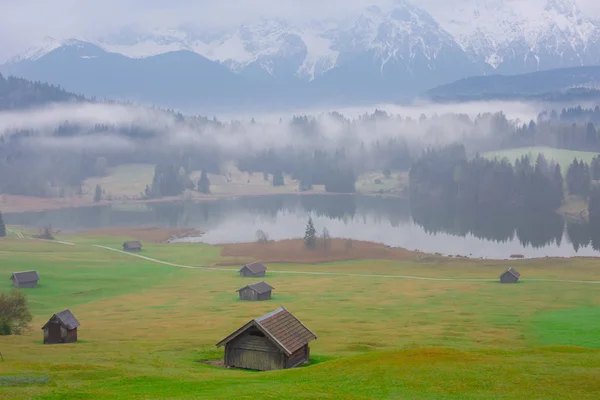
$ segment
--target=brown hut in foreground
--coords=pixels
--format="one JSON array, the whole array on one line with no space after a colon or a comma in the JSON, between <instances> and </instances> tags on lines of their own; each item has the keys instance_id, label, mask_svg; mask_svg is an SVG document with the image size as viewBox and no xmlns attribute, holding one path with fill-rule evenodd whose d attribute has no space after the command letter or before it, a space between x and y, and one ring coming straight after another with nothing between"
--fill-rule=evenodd
<instances>
[{"instance_id":1,"label":"brown hut in foreground","mask_svg":"<svg viewBox=\"0 0 600 400\"><path fill-rule=\"evenodd\" d=\"M123 243L123 250L126 251L134 252L138 252L142 250L142 246L141 242L137 241L130 241Z\"/></svg>"},{"instance_id":2,"label":"brown hut in foreground","mask_svg":"<svg viewBox=\"0 0 600 400\"><path fill-rule=\"evenodd\" d=\"M71 312L69 309L53 315L47 323L42 328L44 332L44 344L48 344L69 343L77 341L77 328L81 325Z\"/></svg>"},{"instance_id":3,"label":"brown hut in foreground","mask_svg":"<svg viewBox=\"0 0 600 400\"><path fill-rule=\"evenodd\" d=\"M269 300L271 299L271 295L274 288L265 282L262 281L257 283L249 285L237 290L239 294L240 300L256 301Z\"/></svg>"},{"instance_id":4,"label":"brown hut in foreground","mask_svg":"<svg viewBox=\"0 0 600 400\"><path fill-rule=\"evenodd\" d=\"M263 263L259 262L252 262L254 263L247 264L242 267L239 272L240 276L247 277L265 277L267 269Z\"/></svg>"},{"instance_id":5,"label":"brown hut in foreground","mask_svg":"<svg viewBox=\"0 0 600 400\"><path fill-rule=\"evenodd\" d=\"M35 288L37 285L40 278L38 273L35 271L26 271L22 272L15 272L12 274L10 279L13 281L13 286L16 288Z\"/></svg>"},{"instance_id":6,"label":"brown hut in foreground","mask_svg":"<svg viewBox=\"0 0 600 400\"><path fill-rule=\"evenodd\" d=\"M520 277L520 273L512 268L513 267L509 267L500 277L501 284L502 283L516 283L519 281Z\"/></svg>"},{"instance_id":7,"label":"brown hut in foreground","mask_svg":"<svg viewBox=\"0 0 600 400\"><path fill-rule=\"evenodd\" d=\"M264 316L252 320L217 344L217 348L225 345L224 366L264 371L291 368L299 366L309 361L310 355L309 342L318 338L314 334L287 310L282 307Z\"/></svg>"}]
</instances>

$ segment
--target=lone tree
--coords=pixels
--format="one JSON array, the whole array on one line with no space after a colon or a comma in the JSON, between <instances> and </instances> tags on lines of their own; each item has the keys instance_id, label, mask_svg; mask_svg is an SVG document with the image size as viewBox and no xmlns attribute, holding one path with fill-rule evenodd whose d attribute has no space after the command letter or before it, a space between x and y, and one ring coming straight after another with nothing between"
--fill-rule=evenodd
<instances>
[{"instance_id":1,"label":"lone tree","mask_svg":"<svg viewBox=\"0 0 600 400\"><path fill-rule=\"evenodd\" d=\"M260 229L256 231L257 242L260 243L268 243L269 239L268 234L262 230Z\"/></svg>"},{"instance_id":2,"label":"lone tree","mask_svg":"<svg viewBox=\"0 0 600 400\"><path fill-rule=\"evenodd\" d=\"M0 237L6 237L6 227L2 217L2 213L0 211Z\"/></svg>"},{"instance_id":3,"label":"lone tree","mask_svg":"<svg viewBox=\"0 0 600 400\"><path fill-rule=\"evenodd\" d=\"M316 231L313 223L312 218L309 218L305 233L304 240L305 247L309 249L315 249L316 245Z\"/></svg>"},{"instance_id":4,"label":"lone tree","mask_svg":"<svg viewBox=\"0 0 600 400\"><path fill-rule=\"evenodd\" d=\"M325 227L324 226L321 238L322 240L322 246L325 251L328 251L331 247L331 236L327 228Z\"/></svg>"},{"instance_id":5,"label":"lone tree","mask_svg":"<svg viewBox=\"0 0 600 400\"><path fill-rule=\"evenodd\" d=\"M206 172L206 170L202 170L201 176L198 182L198 191L201 193L206 194L210 194L210 181Z\"/></svg>"},{"instance_id":6,"label":"lone tree","mask_svg":"<svg viewBox=\"0 0 600 400\"><path fill-rule=\"evenodd\" d=\"M0 293L0 335L20 335L27 329L32 319L32 316L28 308L27 299L25 295L19 291L15 290L9 293Z\"/></svg>"},{"instance_id":7,"label":"lone tree","mask_svg":"<svg viewBox=\"0 0 600 400\"><path fill-rule=\"evenodd\" d=\"M95 189L94 202L98 202L102 200L102 189L100 185L98 184Z\"/></svg>"}]
</instances>

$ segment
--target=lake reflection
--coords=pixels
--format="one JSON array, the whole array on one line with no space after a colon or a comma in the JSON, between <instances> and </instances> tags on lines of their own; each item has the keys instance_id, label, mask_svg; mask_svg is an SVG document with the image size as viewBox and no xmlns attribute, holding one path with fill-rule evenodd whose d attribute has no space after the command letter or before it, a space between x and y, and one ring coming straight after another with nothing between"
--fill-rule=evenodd
<instances>
[{"instance_id":1,"label":"lake reflection","mask_svg":"<svg viewBox=\"0 0 600 400\"><path fill-rule=\"evenodd\" d=\"M66 231L73 231L100 228L150 226L195 228L207 232L200 238L188 238L189 241L200 241L213 244L221 243L255 241L258 228L264 231L274 240L302 237L308 218L312 216L318 233L326 226L332 236L384 243L391 246L442 254L501 259L507 258L512 254L522 254L527 257L546 257L597 256L600 248L600 232L586 224L565 224L562 218L556 214L528 215L490 213L462 215L435 208L410 207L409 200L372 196L322 195L283 195L279 196L258 196L216 201L157 203L141 205L90 207L5 215L5 223L41 227L47 225Z\"/></svg>"}]
</instances>

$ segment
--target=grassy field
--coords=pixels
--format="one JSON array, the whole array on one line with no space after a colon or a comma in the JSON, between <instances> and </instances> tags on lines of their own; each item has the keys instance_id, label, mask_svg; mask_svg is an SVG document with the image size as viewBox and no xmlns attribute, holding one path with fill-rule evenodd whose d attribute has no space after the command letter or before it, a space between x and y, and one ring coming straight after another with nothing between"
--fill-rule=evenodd
<instances>
[{"instance_id":1,"label":"grassy field","mask_svg":"<svg viewBox=\"0 0 600 400\"><path fill-rule=\"evenodd\" d=\"M259 303L239 302L235 290L253 280L241 278L233 271L178 268L92 246L97 244L118 248L125 237L60 237L76 246L14 238L0 239L0 274L8 277L0 285L2 290L10 290L10 272L35 268L41 275L40 287L26 290L34 316L33 329L24 336L0 337L0 398L5 399L103 398L120 399L256 399L522 399L596 399L600 389L600 285L542 281L537 279L600 281L600 270L595 259L548 259L511 262L449 259L414 254L395 260L342 261L319 264L269 264L267 280L275 289L273 301ZM283 305L317 334L318 339L311 344L312 364L292 370L262 373L218 368L209 362L222 358L222 351L214 345L245 322ZM221 256L222 248L198 244L144 244L143 256L191 266L233 262L232 258ZM78 344L43 346L41 327L52 314L69 307L81 323ZM494 280L509 265L519 269L524 279L519 285L501 285ZM423 280L375 276L309 275L294 272L323 272L372 275L429 277L454 280Z\"/></svg>"},{"instance_id":2,"label":"grassy field","mask_svg":"<svg viewBox=\"0 0 600 400\"><path fill-rule=\"evenodd\" d=\"M517 159L528 154L533 163L541 152L549 161L553 160L560 165L564 176L571 162L576 158L589 164L598 153L594 152L572 151L573 150L556 149L548 147L538 146L540 147L526 147L506 150L489 152L482 154L483 157L490 158L499 158L497 159L507 158L512 164Z\"/></svg>"},{"instance_id":3,"label":"grassy field","mask_svg":"<svg viewBox=\"0 0 600 400\"><path fill-rule=\"evenodd\" d=\"M298 188L298 183L289 176L284 176L284 187L273 187L270 175L268 182L264 180L263 174L258 173L250 174L239 171L233 164L229 163L222 166L220 174L209 174L211 193L215 196L296 193ZM152 185L154 166L147 164L130 164L110 168L108 176L87 179L84 184L84 192L89 198L93 197L96 185L100 185L108 196L117 199L138 198L144 191L147 185ZM407 185L408 178L406 173L394 173L389 177L385 177L382 172L373 172L361 175L357 178L356 187L359 193L399 192ZM189 176L196 183L200 177L200 171L195 171ZM313 188L313 192L324 192L324 186L318 185ZM187 192L187 197L202 197L196 192Z\"/></svg>"}]
</instances>

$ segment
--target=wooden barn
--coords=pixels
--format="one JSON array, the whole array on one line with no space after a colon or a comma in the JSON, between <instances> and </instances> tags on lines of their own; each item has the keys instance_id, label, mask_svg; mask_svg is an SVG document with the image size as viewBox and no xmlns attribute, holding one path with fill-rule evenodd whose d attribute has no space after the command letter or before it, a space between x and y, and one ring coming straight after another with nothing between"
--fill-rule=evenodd
<instances>
[{"instance_id":1,"label":"wooden barn","mask_svg":"<svg viewBox=\"0 0 600 400\"><path fill-rule=\"evenodd\" d=\"M511 267L500 276L500 279L501 283L516 283L519 281L520 277L520 273Z\"/></svg>"},{"instance_id":2,"label":"wooden barn","mask_svg":"<svg viewBox=\"0 0 600 400\"><path fill-rule=\"evenodd\" d=\"M123 250L125 251L134 252L138 252L142 250L142 246L141 242L137 241L130 241L123 243Z\"/></svg>"},{"instance_id":3,"label":"wooden barn","mask_svg":"<svg viewBox=\"0 0 600 400\"><path fill-rule=\"evenodd\" d=\"M239 272L240 276L247 277L265 277L267 269L263 263L259 262L252 262L254 263L247 264L242 267Z\"/></svg>"},{"instance_id":4,"label":"wooden barn","mask_svg":"<svg viewBox=\"0 0 600 400\"><path fill-rule=\"evenodd\" d=\"M265 282L262 281L257 283L249 285L237 290L239 294L240 300L256 301L271 300L272 290L275 289Z\"/></svg>"},{"instance_id":5,"label":"wooden barn","mask_svg":"<svg viewBox=\"0 0 600 400\"><path fill-rule=\"evenodd\" d=\"M23 272L14 272L10 278L13 282L13 286L16 288L35 288L37 285L40 278L38 273L35 271L25 271Z\"/></svg>"},{"instance_id":6,"label":"wooden barn","mask_svg":"<svg viewBox=\"0 0 600 400\"><path fill-rule=\"evenodd\" d=\"M217 347L225 346L224 362L226 367L232 367L262 371L293 368L308 362L310 358L309 342L318 338L313 333L287 310L282 307L264 316L252 320L217 344Z\"/></svg>"},{"instance_id":7,"label":"wooden barn","mask_svg":"<svg viewBox=\"0 0 600 400\"><path fill-rule=\"evenodd\" d=\"M78 321L69 309L53 315L47 323L42 328L44 332L44 344L48 344L69 343L77 341L77 329L80 325Z\"/></svg>"}]
</instances>

